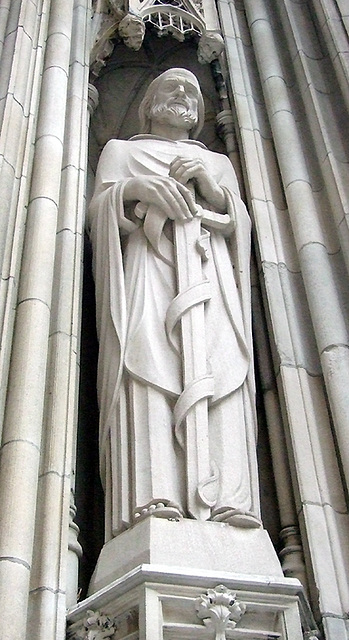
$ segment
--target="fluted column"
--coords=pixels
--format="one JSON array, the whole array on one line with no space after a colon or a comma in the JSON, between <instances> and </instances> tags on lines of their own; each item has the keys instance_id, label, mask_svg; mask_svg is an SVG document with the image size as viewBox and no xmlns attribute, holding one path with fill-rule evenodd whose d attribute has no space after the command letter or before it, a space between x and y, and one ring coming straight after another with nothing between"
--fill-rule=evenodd
<instances>
[{"instance_id":1,"label":"fluted column","mask_svg":"<svg viewBox=\"0 0 349 640\"><path fill-rule=\"evenodd\" d=\"M32 167L32 148L35 138L36 114L39 99L42 70L42 53L47 31L48 14L46 10L47 0L18 1L0 0L0 140L0 269L1 273L0 290L0 433L2 425L14 320L25 224L27 210L28 192Z\"/></svg>"},{"instance_id":2,"label":"fluted column","mask_svg":"<svg viewBox=\"0 0 349 640\"><path fill-rule=\"evenodd\" d=\"M349 32L348 16L349 12L347 2L343 0L311 0L310 4L314 13L317 17L319 26L328 50L336 77L348 109L349 111L349 62L348 58Z\"/></svg>"},{"instance_id":3,"label":"fluted column","mask_svg":"<svg viewBox=\"0 0 349 640\"><path fill-rule=\"evenodd\" d=\"M284 185L294 235L300 261L304 283L313 323L335 425L344 471L349 486L349 450L347 446L347 426L349 422L349 405L347 389L349 378L349 337L328 254L326 239L320 227L318 212L312 189L292 108L277 53L273 44L273 35L267 12L259 6L257 11L248 0L246 4L249 11L249 20L264 89L268 111Z\"/></svg>"},{"instance_id":4,"label":"fluted column","mask_svg":"<svg viewBox=\"0 0 349 640\"><path fill-rule=\"evenodd\" d=\"M284 573L287 577L298 578L308 594L309 590L302 545L300 537L298 518L292 484L286 438L277 387L273 367L262 299L258 285L257 273L253 269L252 287L253 328L255 351L263 396L265 414L267 425L275 483L281 528L280 537L283 547L279 555Z\"/></svg>"},{"instance_id":5,"label":"fluted column","mask_svg":"<svg viewBox=\"0 0 349 640\"><path fill-rule=\"evenodd\" d=\"M63 0L53 0L44 4L45 13L49 16L34 155L20 283L4 425L0 475L1 536L0 541L0 635L3 640L26 638L26 624L29 588L29 579L33 553L33 544L44 400L54 262L64 134L72 18L73 6Z\"/></svg>"},{"instance_id":6,"label":"fluted column","mask_svg":"<svg viewBox=\"0 0 349 640\"><path fill-rule=\"evenodd\" d=\"M329 60L316 54L320 39L309 14L309 4L282 0L278 5L268 0L245 0L244 4L219 0L219 8L225 36L232 91L237 114L238 132L249 206L254 223L255 243L263 290L278 396L287 442L293 488L304 547L313 603L316 608L319 602L327 627L327 637L336 640L345 629L345 612L348 606L348 583L346 554L348 530L348 517L336 442L332 432L332 416L335 422L339 448L347 462L346 428L347 379L348 353L345 321L348 302L347 276L340 246L337 222L341 214L338 197L334 206L334 189L324 188L323 179L331 176L326 167L333 159L329 156L320 164L321 135L328 135L328 140L339 140L338 92L334 91L327 105L326 126L321 118L327 97L322 94L316 103L312 85L326 86L335 76L329 77ZM331 178L339 190L345 182ZM345 177L348 164L343 162L340 167ZM323 129L315 142L316 130ZM326 378L327 394L325 388L323 374ZM302 33L301 48L298 37ZM329 396L331 412L327 402Z\"/></svg>"},{"instance_id":7,"label":"fluted column","mask_svg":"<svg viewBox=\"0 0 349 640\"><path fill-rule=\"evenodd\" d=\"M44 417L45 430L43 436L39 478L33 569L31 577L30 604L30 615L28 623L28 636L33 640L54 640L65 637L65 608L76 603L78 592L78 559L81 554L81 548L77 540L78 529L73 520L76 510L73 503L75 483L75 449L77 418L77 403L79 376L79 352L82 282L82 257L85 211L85 197L88 132L88 72L90 14L88 1L75 0L74 4L66 107L60 195L59 199L48 355Z\"/></svg>"}]
</instances>

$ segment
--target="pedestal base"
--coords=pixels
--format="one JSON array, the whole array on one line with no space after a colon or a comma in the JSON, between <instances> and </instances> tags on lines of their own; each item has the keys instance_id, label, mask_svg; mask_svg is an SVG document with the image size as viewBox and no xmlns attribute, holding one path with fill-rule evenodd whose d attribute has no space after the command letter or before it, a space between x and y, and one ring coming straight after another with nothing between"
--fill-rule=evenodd
<instances>
[{"instance_id":1,"label":"pedestal base","mask_svg":"<svg viewBox=\"0 0 349 640\"><path fill-rule=\"evenodd\" d=\"M105 545L101 553L91 584L89 597L68 613L68 638L76 640L111 638L115 640L201 640L303 640L299 610L299 596L302 587L297 580L284 578L278 559L266 531L259 529L241 529L218 523L189 521L172 522L149 518Z\"/></svg>"},{"instance_id":2,"label":"pedestal base","mask_svg":"<svg viewBox=\"0 0 349 640\"><path fill-rule=\"evenodd\" d=\"M246 529L234 527L223 523L198 521L186 519L177 522L150 517L105 544L102 550L90 584L89 594L94 593L134 568L143 564L153 564L166 568L181 568L197 570L233 572L245 575L254 575L283 577L281 566L268 534L264 529Z\"/></svg>"},{"instance_id":3,"label":"pedestal base","mask_svg":"<svg viewBox=\"0 0 349 640\"><path fill-rule=\"evenodd\" d=\"M299 608L300 583L295 579L250 576L246 576L224 572L200 571L195 572L176 569L169 570L153 565L141 565L88 598L68 613L68 640L82 640L111 638L117 640L303 640Z\"/></svg>"}]
</instances>

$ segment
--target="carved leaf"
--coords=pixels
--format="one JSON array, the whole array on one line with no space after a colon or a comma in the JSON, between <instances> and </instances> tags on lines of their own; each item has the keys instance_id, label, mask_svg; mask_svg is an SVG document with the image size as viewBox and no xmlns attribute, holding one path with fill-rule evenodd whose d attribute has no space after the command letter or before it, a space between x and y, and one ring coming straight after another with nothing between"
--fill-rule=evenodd
<instances>
[{"instance_id":1,"label":"carved leaf","mask_svg":"<svg viewBox=\"0 0 349 640\"><path fill-rule=\"evenodd\" d=\"M198 617L203 620L204 625L208 628L213 629L215 633L215 640L225 640L227 628L233 629L240 620L246 610L246 605L237 601L235 593L228 589L223 585L219 585L214 589L208 589L206 593L201 595L196 601L196 609Z\"/></svg>"}]
</instances>

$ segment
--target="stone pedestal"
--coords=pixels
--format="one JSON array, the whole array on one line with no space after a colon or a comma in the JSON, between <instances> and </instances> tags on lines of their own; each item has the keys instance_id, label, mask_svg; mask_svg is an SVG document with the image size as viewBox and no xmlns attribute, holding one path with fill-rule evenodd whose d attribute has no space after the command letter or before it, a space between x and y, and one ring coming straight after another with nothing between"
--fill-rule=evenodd
<instances>
[{"instance_id":1,"label":"stone pedestal","mask_svg":"<svg viewBox=\"0 0 349 640\"><path fill-rule=\"evenodd\" d=\"M196 638L221 640L228 639L302 640L299 606L300 583L296 580L284 578L278 559L266 531L262 529L240 529L219 523L185 520L178 522L148 518L104 546L91 581L89 598L70 611L68 618L68 637L76 639L102 638L155 640Z\"/></svg>"},{"instance_id":2,"label":"stone pedestal","mask_svg":"<svg viewBox=\"0 0 349 640\"><path fill-rule=\"evenodd\" d=\"M282 578L283 574L280 563L267 533L264 529L246 529L234 527L224 523L208 522L186 519L174 521L152 517L144 520L107 543L102 550L90 584L89 592L91 595L142 564L156 565L164 570L177 569L238 573L238 574L271 576Z\"/></svg>"}]
</instances>

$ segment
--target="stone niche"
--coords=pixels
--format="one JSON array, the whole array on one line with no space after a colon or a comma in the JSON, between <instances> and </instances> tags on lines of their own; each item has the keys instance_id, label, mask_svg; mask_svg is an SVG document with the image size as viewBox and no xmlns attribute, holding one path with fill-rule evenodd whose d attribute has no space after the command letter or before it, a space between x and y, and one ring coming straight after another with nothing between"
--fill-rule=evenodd
<instances>
[{"instance_id":1,"label":"stone niche","mask_svg":"<svg viewBox=\"0 0 349 640\"><path fill-rule=\"evenodd\" d=\"M225 153L224 144L216 134L216 115L221 109L219 99L209 65L199 64L197 57L197 44L194 39L180 43L170 36L159 37L147 31L142 48L138 51L134 51L121 44L116 44L111 58L94 83L99 93L99 103L91 122L89 152L90 170L95 171L101 150L110 138L128 139L138 133L138 110L139 104L150 81L163 71L172 67L184 67L191 70L198 78L204 96L206 113L205 126L200 135L200 140L212 150Z\"/></svg>"},{"instance_id":2,"label":"stone niche","mask_svg":"<svg viewBox=\"0 0 349 640\"><path fill-rule=\"evenodd\" d=\"M85 281L82 328L80 419L78 442L77 492L76 499L84 557L80 583L86 598L68 613L68 638L74 640L99 640L106 638L135 640L140 637L152 640L197 638L205 640L280 639L302 640L302 634L299 610L301 586L298 580L284 577L275 549L280 529L263 411L259 398L259 448L262 513L265 528L245 530L218 522L206 522L187 519L176 521L148 518L127 530L103 546L103 494L98 481L98 413L95 390L96 380L97 343L94 322L94 303L90 248L87 240L85 255ZM111 57L95 82L99 95L99 104L91 120L90 133L88 194L93 192L94 176L100 153L107 141L112 138L127 139L138 132L138 106L150 81L167 68L183 66L195 73L201 85L206 107L206 121L200 139L211 150L225 153L225 147L216 130L216 116L222 108L209 65L201 65L197 59L197 44L194 39L181 43L168 36L161 38L147 32L142 48L136 52L117 42Z\"/></svg>"},{"instance_id":3,"label":"stone niche","mask_svg":"<svg viewBox=\"0 0 349 640\"><path fill-rule=\"evenodd\" d=\"M87 197L91 196L94 186L94 176L101 151L110 138L127 139L138 132L138 106L150 81L167 68L184 66L189 69L198 77L204 98L206 115L204 128L200 134L200 140L212 151L226 153L225 145L217 133L216 116L221 111L221 104L210 65L201 65L197 58L197 43L194 39L179 42L170 36L159 37L147 30L142 48L138 51L133 51L121 43L116 43L112 55L94 83L99 95L99 102L90 124L89 155L89 169ZM90 242L85 235L84 286L82 321L81 370L76 496L77 510L77 520L80 530L80 540L85 553L81 561L80 584L83 596L87 591L89 582L103 544L103 493L100 483L98 466L98 410L96 394L96 375L98 347L95 328L94 285L92 275ZM278 546L280 528L268 439L261 396L258 390L258 371L256 371L257 381L257 407L259 427L258 448L261 500L263 523L274 545ZM91 526L91 512L93 516L93 526Z\"/></svg>"}]
</instances>

